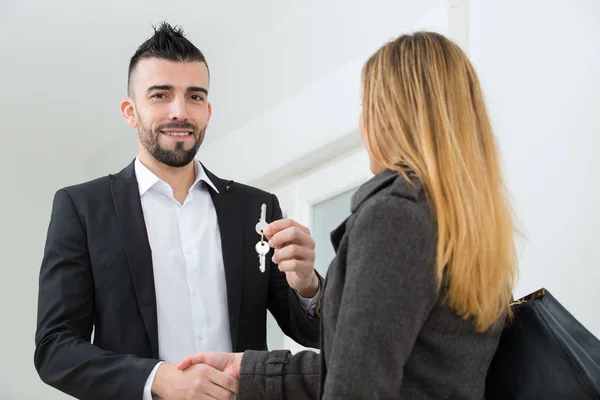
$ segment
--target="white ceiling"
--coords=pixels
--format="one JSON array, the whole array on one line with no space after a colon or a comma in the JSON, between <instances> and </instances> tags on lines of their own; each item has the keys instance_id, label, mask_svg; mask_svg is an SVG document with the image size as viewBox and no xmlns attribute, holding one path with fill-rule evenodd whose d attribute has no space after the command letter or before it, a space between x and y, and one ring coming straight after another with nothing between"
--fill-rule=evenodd
<instances>
[{"instance_id":1,"label":"white ceiling","mask_svg":"<svg viewBox=\"0 0 600 400\"><path fill-rule=\"evenodd\" d=\"M163 0L90 1L74 0L0 0L0 47L1 67L0 82L11 94L0 99L0 113L10 121L27 119L29 127L41 136L36 139L46 144L38 148L38 152L54 151L53 146L68 146L76 154L87 154L107 146L119 137L135 135L120 118L119 103L125 94L126 74L129 59L137 46L152 33L151 24L164 20L182 26L190 39L206 54L212 75L210 98L214 112L206 142L220 138L359 54L373 45L360 40L367 31L378 30L378 20L398 22L398 33L439 1L379 0L307 0L300 2L286 0L174 1L169 4Z\"/></svg>"}]
</instances>

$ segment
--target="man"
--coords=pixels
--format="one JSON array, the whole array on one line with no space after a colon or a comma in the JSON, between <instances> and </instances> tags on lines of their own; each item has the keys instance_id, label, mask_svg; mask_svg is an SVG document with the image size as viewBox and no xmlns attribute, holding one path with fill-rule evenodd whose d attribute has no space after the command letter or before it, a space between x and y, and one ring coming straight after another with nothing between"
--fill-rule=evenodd
<instances>
[{"instance_id":1,"label":"man","mask_svg":"<svg viewBox=\"0 0 600 400\"><path fill-rule=\"evenodd\" d=\"M131 399L230 398L238 383L225 374L204 364L180 371L175 365L186 357L202 350L227 352L266 348L266 310L271 311L284 333L305 346L318 347L319 329L318 302L322 278L314 271L314 243L307 228L289 220L283 220L277 197L261 190L216 177L195 159L210 119L209 72L203 53L184 37L182 30L162 23L151 38L141 45L129 63L128 97L120 106L126 122L138 131L139 147L137 159L117 174L56 191L40 275L35 358L35 366L43 381L74 397L88 399ZM262 237L255 232L262 204L266 204L270 245L276 249L266 256L266 271L261 273L255 246Z\"/></svg>"}]
</instances>

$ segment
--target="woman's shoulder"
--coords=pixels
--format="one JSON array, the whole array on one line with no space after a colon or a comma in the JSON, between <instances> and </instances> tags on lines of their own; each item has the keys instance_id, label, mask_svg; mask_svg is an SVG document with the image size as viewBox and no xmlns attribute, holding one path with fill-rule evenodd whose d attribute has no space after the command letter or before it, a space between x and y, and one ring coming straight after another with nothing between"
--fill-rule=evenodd
<instances>
[{"instance_id":1,"label":"woman's shoulder","mask_svg":"<svg viewBox=\"0 0 600 400\"><path fill-rule=\"evenodd\" d=\"M348 271L359 269L370 283L389 288L388 293L395 292L397 296L425 298L430 306L436 298L436 274L435 263L436 233L429 207L418 182L408 182L400 175L390 173L384 184L377 185L377 190L370 190L368 195L358 193L357 206L347 224Z\"/></svg>"},{"instance_id":2,"label":"woman's shoulder","mask_svg":"<svg viewBox=\"0 0 600 400\"><path fill-rule=\"evenodd\" d=\"M431 212L419 183L407 183L402 176L391 176L384 185L379 185L377 190L370 190L368 195L360 197L361 193L357 192L356 207L346 225L346 231L348 239L348 246L354 251L371 255L373 262L360 268L381 269L382 265L393 265L395 270L399 272L413 268L415 264L429 264L432 268L421 268L422 280L433 283L434 275L434 267L436 240L436 232Z\"/></svg>"},{"instance_id":3,"label":"woman's shoulder","mask_svg":"<svg viewBox=\"0 0 600 400\"><path fill-rule=\"evenodd\" d=\"M409 231L416 235L420 230L424 234L434 234L433 218L430 205L421 182L415 178L408 180L398 172L387 170L376 176L356 192L353 199L353 214L358 223L364 222L380 230Z\"/></svg>"}]
</instances>

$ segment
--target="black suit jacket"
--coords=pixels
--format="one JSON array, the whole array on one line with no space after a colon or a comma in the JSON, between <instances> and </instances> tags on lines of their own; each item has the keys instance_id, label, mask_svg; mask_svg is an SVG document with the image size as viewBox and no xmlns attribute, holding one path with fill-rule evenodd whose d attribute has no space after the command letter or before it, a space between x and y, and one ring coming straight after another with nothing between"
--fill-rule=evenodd
<instances>
[{"instance_id":1,"label":"black suit jacket","mask_svg":"<svg viewBox=\"0 0 600 400\"><path fill-rule=\"evenodd\" d=\"M66 393L81 399L115 399L142 400L144 383L159 359L156 304L151 255L134 167L132 163L119 173L59 190L55 194L39 280L38 314L34 362L39 375L44 382ZM319 321L306 314L283 274L270 260L272 253L267 256L266 271L261 274L255 245L259 238L255 230L263 203L267 204L267 222L279 219L283 216L276 196L248 186L221 179L205 171L220 192L209 189L215 206L221 235L233 351L238 352L251 349L266 349L266 310L270 310L284 333L302 345L317 347L319 338Z\"/></svg>"}]
</instances>

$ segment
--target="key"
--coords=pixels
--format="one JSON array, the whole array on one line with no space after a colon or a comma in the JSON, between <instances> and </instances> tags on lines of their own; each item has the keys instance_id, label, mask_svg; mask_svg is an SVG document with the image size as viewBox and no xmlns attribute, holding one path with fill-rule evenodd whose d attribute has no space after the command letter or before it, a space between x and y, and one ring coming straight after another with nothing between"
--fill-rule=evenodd
<instances>
[{"instance_id":1,"label":"key","mask_svg":"<svg viewBox=\"0 0 600 400\"><path fill-rule=\"evenodd\" d=\"M261 209L261 213L259 221L256 225L256 231L260 236L261 234L261 241L263 234L264 230L268 224L266 221L266 204L262 204Z\"/></svg>"},{"instance_id":2,"label":"key","mask_svg":"<svg viewBox=\"0 0 600 400\"><path fill-rule=\"evenodd\" d=\"M265 258L270 249L268 243L264 241L264 230L268 224L267 225L266 218L266 204L262 204L261 209L261 213L259 221L256 225L256 232L261 235L261 239L256 245L256 250L258 254L259 260L259 266L261 273L265 271L266 267L265 262Z\"/></svg>"},{"instance_id":3,"label":"key","mask_svg":"<svg viewBox=\"0 0 600 400\"><path fill-rule=\"evenodd\" d=\"M268 243L261 239L262 240L258 242L255 247L258 254L259 260L259 268L261 272L265 272L265 258L270 249Z\"/></svg>"}]
</instances>

